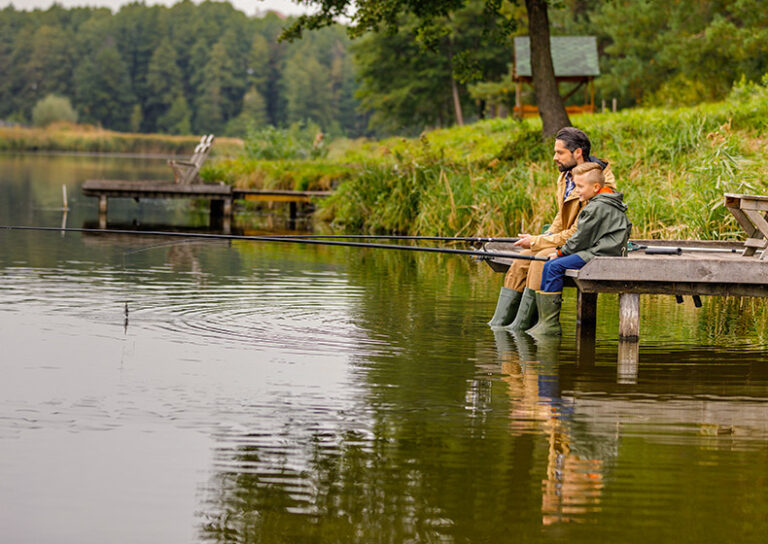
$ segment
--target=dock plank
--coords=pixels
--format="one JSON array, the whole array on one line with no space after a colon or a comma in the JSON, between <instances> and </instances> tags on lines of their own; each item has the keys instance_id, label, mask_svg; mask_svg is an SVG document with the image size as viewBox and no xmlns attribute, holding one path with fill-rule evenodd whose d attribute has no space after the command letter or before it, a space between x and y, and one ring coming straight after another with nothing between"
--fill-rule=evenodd
<instances>
[{"instance_id":1,"label":"dock plank","mask_svg":"<svg viewBox=\"0 0 768 544\"><path fill-rule=\"evenodd\" d=\"M114 180L88 180L83 183L82 191L85 196L98 196L105 195L111 197L178 198L201 197L211 197L220 198L232 196L232 189L229 185L209 184L189 184L185 185L160 181L136 181Z\"/></svg>"}]
</instances>

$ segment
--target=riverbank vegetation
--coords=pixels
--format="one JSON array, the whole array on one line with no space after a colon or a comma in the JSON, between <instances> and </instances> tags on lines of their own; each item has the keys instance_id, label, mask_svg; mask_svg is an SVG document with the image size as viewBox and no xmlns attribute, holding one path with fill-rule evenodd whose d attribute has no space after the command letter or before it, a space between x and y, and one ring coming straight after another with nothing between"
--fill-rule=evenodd
<instances>
[{"instance_id":1,"label":"riverbank vegetation","mask_svg":"<svg viewBox=\"0 0 768 544\"><path fill-rule=\"evenodd\" d=\"M522 231L536 232L555 215L554 193L557 171L551 160L552 142L541 142L539 120L494 119L466 126L426 132L416 139L391 138L378 141L344 140L332 143L325 158L285 161L268 161L247 156L219 162L205 172L208 179L220 178L239 186L308 189L336 188L334 196L319 202L318 217L352 232L393 232L428 235L513 236ZM576 117L573 122L591 136L594 154L609 161L628 203L636 237L714 239L744 235L722 204L723 192L768 193L768 159L764 152L768 122L768 78L761 84L740 82L725 101L685 108L644 108Z\"/></svg>"},{"instance_id":2,"label":"riverbank vegetation","mask_svg":"<svg viewBox=\"0 0 768 544\"><path fill-rule=\"evenodd\" d=\"M37 151L116 153L175 155L190 155L200 140L199 136L179 136L159 134L126 133L107 130L89 125L80 125L69 123L56 123L44 128L7 127L0 126L0 151L6 152ZM244 146L242 140L235 138L218 138L212 150L212 156L231 156L239 154Z\"/></svg>"}]
</instances>

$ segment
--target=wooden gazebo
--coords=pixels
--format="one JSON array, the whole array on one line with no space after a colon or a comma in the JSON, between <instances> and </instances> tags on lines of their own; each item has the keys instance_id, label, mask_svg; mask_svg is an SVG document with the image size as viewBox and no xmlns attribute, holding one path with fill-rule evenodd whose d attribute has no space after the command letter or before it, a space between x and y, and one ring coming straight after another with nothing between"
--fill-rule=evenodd
<instances>
[{"instance_id":1,"label":"wooden gazebo","mask_svg":"<svg viewBox=\"0 0 768 544\"><path fill-rule=\"evenodd\" d=\"M597 42L595 36L559 36L550 38L551 51L556 81L559 87L561 82L573 83L577 84L562 99L566 101L584 87L584 105L565 106L569 114L595 112L594 95L594 78L600 74L598 61ZM532 85L532 75L530 57L530 41L528 36L514 38L514 47L515 61L513 78L515 82L515 116L525 117L538 115L538 106L523 104L522 98L523 84Z\"/></svg>"}]
</instances>

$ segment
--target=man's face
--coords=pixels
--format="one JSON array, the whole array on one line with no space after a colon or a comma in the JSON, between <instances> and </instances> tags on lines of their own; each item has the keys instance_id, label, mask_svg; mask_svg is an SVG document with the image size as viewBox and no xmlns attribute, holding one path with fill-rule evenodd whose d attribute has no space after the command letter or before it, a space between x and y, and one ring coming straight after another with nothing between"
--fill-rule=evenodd
<instances>
[{"instance_id":1,"label":"man's face","mask_svg":"<svg viewBox=\"0 0 768 544\"><path fill-rule=\"evenodd\" d=\"M577 158L581 158L581 149L577 148L574 152L569 151L565 146L563 140L556 140L555 142L553 159L561 172L565 172L571 169L577 165Z\"/></svg>"},{"instance_id":2,"label":"man's face","mask_svg":"<svg viewBox=\"0 0 768 544\"><path fill-rule=\"evenodd\" d=\"M579 199L581 202L585 202L594 197L601 188L600 184L591 182L583 175L578 175L573 178L575 186L574 191L579 195Z\"/></svg>"}]
</instances>

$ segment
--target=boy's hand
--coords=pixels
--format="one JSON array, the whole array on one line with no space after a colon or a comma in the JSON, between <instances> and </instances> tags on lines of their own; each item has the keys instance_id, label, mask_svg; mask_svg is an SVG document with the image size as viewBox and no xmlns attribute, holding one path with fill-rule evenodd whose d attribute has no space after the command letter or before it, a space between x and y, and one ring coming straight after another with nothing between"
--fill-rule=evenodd
<instances>
[{"instance_id":1,"label":"boy's hand","mask_svg":"<svg viewBox=\"0 0 768 544\"><path fill-rule=\"evenodd\" d=\"M531 234L523 233L518 235L520 239L514 243L514 247L515 246L521 247L525 249L530 249L531 245Z\"/></svg>"},{"instance_id":2,"label":"boy's hand","mask_svg":"<svg viewBox=\"0 0 768 544\"><path fill-rule=\"evenodd\" d=\"M548 260L553 260L559 257L556 251L555 253L553 253L548 256Z\"/></svg>"}]
</instances>

